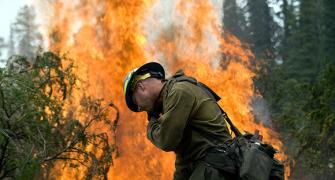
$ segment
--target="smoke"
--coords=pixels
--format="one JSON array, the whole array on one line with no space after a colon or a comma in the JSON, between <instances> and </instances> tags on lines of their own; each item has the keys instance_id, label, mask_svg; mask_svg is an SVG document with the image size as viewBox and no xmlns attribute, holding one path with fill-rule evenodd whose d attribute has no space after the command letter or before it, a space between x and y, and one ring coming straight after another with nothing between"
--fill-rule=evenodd
<instances>
[{"instance_id":1,"label":"smoke","mask_svg":"<svg viewBox=\"0 0 335 180\"><path fill-rule=\"evenodd\" d=\"M261 96L258 95L253 97L251 104L253 115L254 113L255 121L258 123L260 123L268 127L271 127L272 125L272 123L270 119L270 112L268 107L267 104L266 100Z\"/></svg>"},{"instance_id":2,"label":"smoke","mask_svg":"<svg viewBox=\"0 0 335 180\"><path fill-rule=\"evenodd\" d=\"M173 0L169 1L157 1L148 12L146 16L145 22L143 27L143 31L147 39L146 50L148 59L149 61L156 60L160 61L169 73L170 66L174 64L172 63L169 65L168 61L172 62L181 60L181 57L193 57L194 53L206 64L210 64L213 69L217 67L221 58L220 46L221 32L222 26L222 15L221 10L223 1L219 0L213 0L205 3L202 1L191 3L186 3L180 0ZM169 44L174 47L162 47L165 48L170 48L169 52L161 49L160 45L164 40L164 44ZM207 22L201 22L201 13L203 13L203 21L209 21ZM199 18L191 17L198 14ZM196 29L200 25L202 29ZM188 55L188 53L193 53L192 55Z\"/></svg>"}]
</instances>

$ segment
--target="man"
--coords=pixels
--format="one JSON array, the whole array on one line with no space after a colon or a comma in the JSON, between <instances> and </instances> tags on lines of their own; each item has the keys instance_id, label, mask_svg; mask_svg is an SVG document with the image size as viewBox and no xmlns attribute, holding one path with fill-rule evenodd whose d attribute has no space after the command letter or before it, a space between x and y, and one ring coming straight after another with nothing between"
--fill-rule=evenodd
<instances>
[{"instance_id":1,"label":"man","mask_svg":"<svg viewBox=\"0 0 335 180\"><path fill-rule=\"evenodd\" d=\"M174 179L178 180L191 179L189 180L206 179L234 179L235 170L231 159L224 155L225 151L219 148L219 144L223 144L231 139L224 117L216 101L206 88L198 86L195 79L185 76L181 70L170 79L165 79L165 73L163 67L158 63L154 62L150 62L130 72L127 76L124 83L124 91L126 103L130 110L137 112L145 111L148 115L147 137L157 147L165 151L175 151L176 157Z\"/></svg>"}]
</instances>

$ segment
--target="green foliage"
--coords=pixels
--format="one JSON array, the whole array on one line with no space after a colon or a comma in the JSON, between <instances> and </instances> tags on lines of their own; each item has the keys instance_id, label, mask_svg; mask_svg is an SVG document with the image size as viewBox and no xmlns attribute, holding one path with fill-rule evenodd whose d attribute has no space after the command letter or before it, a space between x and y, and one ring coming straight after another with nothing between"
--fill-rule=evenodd
<instances>
[{"instance_id":1,"label":"green foliage","mask_svg":"<svg viewBox=\"0 0 335 180\"><path fill-rule=\"evenodd\" d=\"M272 112L272 118L274 123L281 132L286 144L288 153L296 162L296 169L309 172L320 177L334 177L329 174L329 163L334 163L335 155L335 100L335 64L329 64L319 74L314 82L308 82L300 81L294 78L288 78L281 68L276 69L272 75L271 81L268 81L264 96L270 104L270 108ZM298 179L305 175L296 175Z\"/></svg>"},{"instance_id":2,"label":"green foliage","mask_svg":"<svg viewBox=\"0 0 335 180\"><path fill-rule=\"evenodd\" d=\"M287 45L286 59L284 59L284 64L287 68L286 74L297 79L305 81L314 80L318 73L322 67L323 63L321 59L322 54L321 53L322 44L321 44L321 21L319 20L321 8L319 2L312 0L300 1L299 12L297 16L291 16L295 12L288 13L290 19L286 21L293 21L298 18L298 20L294 22L296 23L295 28L291 30L291 34L287 35L286 39ZM287 25L292 23L288 22Z\"/></svg>"},{"instance_id":3,"label":"green foliage","mask_svg":"<svg viewBox=\"0 0 335 180\"><path fill-rule=\"evenodd\" d=\"M335 2L332 0L324 0L323 3L322 23L323 25L322 33L323 37L322 38L322 42L324 43L323 48L324 58L327 64L327 61L335 63L335 59L335 20L334 22L335 16L334 10L335 8Z\"/></svg>"},{"instance_id":4,"label":"green foliage","mask_svg":"<svg viewBox=\"0 0 335 180\"><path fill-rule=\"evenodd\" d=\"M112 155L117 149L109 144L108 135L102 132L96 133L89 133L89 129L93 124L100 123L110 126L110 120L108 120L108 108L103 106L103 100L94 100L84 96L79 107L69 107L65 108L65 103L71 103L70 95L75 87L77 79L73 72L73 65L70 59L64 57L60 57L50 52L45 52L36 57L33 64L28 63L25 57L18 56L12 57L7 65L6 69L1 69L0 74L0 112L1 116L0 127L0 179L7 177L14 177L18 179L24 179L27 177L33 177L53 166L56 160L65 160L67 164L73 167L77 167L81 165L87 166L87 173L95 174L95 177L102 176L107 173L112 161ZM101 156L97 157L94 152L86 148L91 145L97 149L105 149ZM109 153L109 157L104 153ZM80 120L75 117L81 117Z\"/></svg>"},{"instance_id":5,"label":"green foliage","mask_svg":"<svg viewBox=\"0 0 335 180\"><path fill-rule=\"evenodd\" d=\"M249 19L248 34L247 42L251 45L251 48L256 57L262 60L268 60L266 61L274 60L274 44L273 40L275 29L275 24L272 17L270 13L270 9L268 5L267 0L247 0L247 7L249 15Z\"/></svg>"},{"instance_id":6,"label":"green foliage","mask_svg":"<svg viewBox=\"0 0 335 180\"><path fill-rule=\"evenodd\" d=\"M251 48L253 52L258 59L264 60L268 62L274 60L275 51L275 43L277 34L274 32L278 30L278 25L274 23L273 18L271 15L271 11L266 0L247 0L239 1L240 3L234 0L230 1L224 1L224 5L223 10L224 15L223 22L224 26L224 30L238 37L243 43L247 43Z\"/></svg>"},{"instance_id":7,"label":"green foliage","mask_svg":"<svg viewBox=\"0 0 335 180\"><path fill-rule=\"evenodd\" d=\"M256 56L258 68L257 75L254 82L257 89L264 97L268 103L271 113L271 118L275 127L280 131L285 142L287 154L296 162L292 170L292 179L308 179L312 175L321 179L335 179L333 167L335 160L334 146L335 134L335 124L334 120L335 114L335 90L334 68L335 60L335 2L330 0L322 0L318 1L312 0L275 0L281 8L276 17L281 19L283 25L277 26L273 20L275 16L269 7L270 1L258 0L243 0L246 5L245 14L247 26L235 27L240 18L230 19L226 24L233 27L238 32L245 27L246 42L250 43L252 50ZM227 1L224 3L233 7L237 2Z\"/></svg>"},{"instance_id":8,"label":"green foliage","mask_svg":"<svg viewBox=\"0 0 335 180\"><path fill-rule=\"evenodd\" d=\"M335 65L328 65L321 73L317 83L312 87L311 92L311 96L307 99L307 103L305 105L306 116L311 125L311 131L315 131L314 135L316 135L314 138L316 144L311 145L309 148L320 151L321 156L313 159L318 162L321 160L320 165L326 166L328 162L329 158L335 158L335 132L335 96L335 90L334 92L335 84ZM308 141L308 139L305 140ZM327 162L325 163L321 162Z\"/></svg>"}]
</instances>

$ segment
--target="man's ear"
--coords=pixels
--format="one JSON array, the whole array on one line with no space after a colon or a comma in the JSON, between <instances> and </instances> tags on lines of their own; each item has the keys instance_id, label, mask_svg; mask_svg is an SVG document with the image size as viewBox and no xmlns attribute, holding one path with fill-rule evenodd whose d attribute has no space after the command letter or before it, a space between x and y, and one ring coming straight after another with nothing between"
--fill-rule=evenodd
<instances>
[{"instance_id":1,"label":"man's ear","mask_svg":"<svg viewBox=\"0 0 335 180\"><path fill-rule=\"evenodd\" d=\"M143 81L138 82L138 86L137 84L138 88L140 88L140 90L144 90L145 88Z\"/></svg>"}]
</instances>

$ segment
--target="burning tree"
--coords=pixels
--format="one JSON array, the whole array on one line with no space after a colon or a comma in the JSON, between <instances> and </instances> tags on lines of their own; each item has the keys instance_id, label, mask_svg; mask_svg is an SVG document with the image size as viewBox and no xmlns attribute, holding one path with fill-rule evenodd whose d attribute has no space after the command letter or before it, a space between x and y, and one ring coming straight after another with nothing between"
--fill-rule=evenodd
<instances>
[{"instance_id":1,"label":"burning tree","mask_svg":"<svg viewBox=\"0 0 335 180\"><path fill-rule=\"evenodd\" d=\"M12 57L5 69L0 69L0 111L1 115L0 128L0 180L9 177L21 178L28 177L33 177L39 174L46 178L49 176L49 170L60 160L65 161L65 166L75 167L82 166L87 177L92 177L96 176L105 178L111 164L113 156L117 151L115 144L111 143L110 137L104 131L92 131L92 125L97 124L109 127L110 130L115 132L119 116L119 112L116 106L112 103L105 105L101 99L95 100L87 96L82 97L79 105L74 105L70 97L74 89L78 89L77 85L79 81L73 72L73 64L71 60L65 56L60 57L50 52L46 52L39 55L35 58L34 64L30 64L25 57L18 56ZM109 119L111 113L115 113L115 119Z\"/></svg>"}]
</instances>

